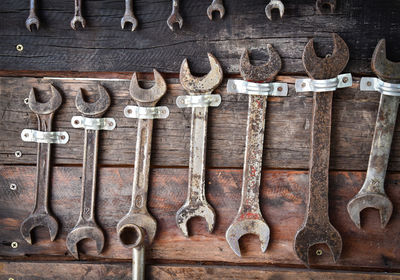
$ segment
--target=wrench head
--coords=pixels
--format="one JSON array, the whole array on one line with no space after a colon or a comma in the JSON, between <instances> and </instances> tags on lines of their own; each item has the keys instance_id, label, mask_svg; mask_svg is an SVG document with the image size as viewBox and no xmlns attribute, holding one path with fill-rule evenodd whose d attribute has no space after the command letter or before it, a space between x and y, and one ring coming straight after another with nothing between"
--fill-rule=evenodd
<instances>
[{"instance_id":1,"label":"wrench head","mask_svg":"<svg viewBox=\"0 0 400 280\"><path fill-rule=\"evenodd\" d=\"M248 219L236 220L231 224L226 232L226 239L228 243L231 248L237 256L241 257L241 253L239 243L239 239L243 236L247 234L253 234L258 236L261 243L261 250L264 254L268 246L270 235L270 230L268 226L265 221L261 218L257 219Z\"/></svg>"},{"instance_id":2,"label":"wrench head","mask_svg":"<svg viewBox=\"0 0 400 280\"><path fill-rule=\"evenodd\" d=\"M379 210L381 221L381 227L384 228L387 224L391 216L393 210L393 206L391 202L386 195L381 194L377 193L359 193L349 202L347 206L347 210L352 220L357 227L361 229L360 214L364 209L369 208L374 208Z\"/></svg>"},{"instance_id":3,"label":"wrench head","mask_svg":"<svg viewBox=\"0 0 400 280\"><path fill-rule=\"evenodd\" d=\"M32 32L32 26L36 26L36 29L39 30L40 22L38 17L36 16L32 16L30 15L26 20L25 24L27 29L31 32Z\"/></svg>"},{"instance_id":4,"label":"wrench head","mask_svg":"<svg viewBox=\"0 0 400 280\"><path fill-rule=\"evenodd\" d=\"M86 116L95 117L103 114L109 107L111 103L109 94L108 94L106 89L103 86L99 85L98 88L99 95L97 100L96 101L91 103L87 102L83 99L83 94L82 89L78 93L75 100L75 104L77 108L82 114Z\"/></svg>"},{"instance_id":5,"label":"wrench head","mask_svg":"<svg viewBox=\"0 0 400 280\"><path fill-rule=\"evenodd\" d=\"M219 12L221 20L223 18L225 13L225 9L223 5L218 3L214 3L214 0L211 5L207 8L207 15L210 20L213 20L213 12Z\"/></svg>"},{"instance_id":6,"label":"wrench head","mask_svg":"<svg viewBox=\"0 0 400 280\"><path fill-rule=\"evenodd\" d=\"M192 75L189 68L187 59L183 60L180 70L180 81L185 90L189 92L190 95L194 95L201 94L210 93L219 86L222 81L223 77L223 73L222 68L215 56L208 52L209 63L210 62L211 69L209 73L201 77L196 77Z\"/></svg>"},{"instance_id":7,"label":"wrench head","mask_svg":"<svg viewBox=\"0 0 400 280\"><path fill-rule=\"evenodd\" d=\"M181 230L185 237L189 237L188 229L187 227L187 223L191 218L196 217L201 217L205 219L207 223L208 227L208 232L212 232L214 228L215 222L215 212L214 210L207 201L200 202L192 204L185 204L177 211L176 216L176 222L178 227Z\"/></svg>"},{"instance_id":8,"label":"wrench head","mask_svg":"<svg viewBox=\"0 0 400 280\"><path fill-rule=\"evenodd\" d=\"M104 235L101 229L95 224L88 224L84 225L78 225L67 235L66 244L67 248L71 254L76 258L74 259L79 259L79 255L77 245L81 240L86 239L93 239L96 243L97 252L99 255L102 251L104 246Z\"/></svg>"},{"instance_id":9,"label":"wrench head","mask_svg":"<svg viewBox=\"0 0 400 280\"><path fill-rule=\"evenodd\" d=\"M134 31L138 25L138 21L137 20L134 16L125 14L121 19L121 28L124 29L127 22L132 24L132 28L131 31Z\"/></svg>"},{"instance_id":10,"label":"wrench head","mask_svg":"<svg viewBox=\"0 0 400 280\"><path fill-rule=\"evenodd\" d=\"M372 69L377 76L384 81L395 83L400 82L400 62L393 62L387 59L386 52L386 43L385 39L381 39L378 43L374 51L371 63Z\"/></svg>"},{"instance_id":11,"label":"wrench head","mask_svg":"<svg viewBox=\"0 0 400 280\"><path fill-rule=\"evenodd\" d=\"M138 213L129 213L118 222L117 226L117 230L121 243L125 246L131 248L139 246L142 241L140 240L144 238L143 232L139 230L143 230L147 239L147 243L150 244L153 242L156 233L157 227L157 223L155 219L148 213L144 214ZM132 234L129 238L132 241L128 242L124 241L128 238L123 238L122 235L127 231L123 229L129 229L129 227ZM133 234L136 232L135 237Z\"/></svg>"},{"instance_id":12,"label":"wrench head","mask_svg":"<svg viewBox=\"0 0 400 280\"><path fill-rule=\"evenodd\" d=\"M317 244L326 244L329 248L332 254L335 263L339 259L342 249L342 241L340 233L328 222L322 225L320 223L310 224L306 224L301 227L297 232L295 238L294 246L294 250L299 258L301 260L305 263L307 267L309 266L308 259L308 252L310 247Z\"/></svg>"},{"instance_id":13,"label":"wrench head","mask_svg":"<svg viewBox=\"0 0 400 280\"><path fill-rule=\"evenodd\" d=\"M313 38L308 42L304 50L303 55L303 63L306 71L309 76L313 79L326 79L333 78L340 74L346 66L348 62L349 58L349 50L347 45L341 37L334 33L332 35L334 44L334 48L332 54L325 57L326 58L321 58L316 55L314 47Z\"/></svg>"},{"instance_id":14,"label":"wrench head","mask_svg":"<svg viewBox=\"0 0 400 280\"><path fill-rule=\"evenodd\" d=\"M329 10L327 9L329 6L330 13L334 13L334 12L336 8L336 0L317 0L316 3L316 9L319 14L322 14Z\"/></svg>"},{"instance_id":15,"label":"wrench head","mask_svg":"<svg viewBox=\"0 0 400 280\"><path fill-rule=\"evenodd\" d=\"M62 98L60 92L52 85L50 85L51 89L51 96L49 100L47 102L43 103L39 102L36 100L36 96L33 88L32 87L29 95L28 107L36 114L44 114L42 115L54 113L60 106L62 103Z\"/></svg>"},{"instance_id":16,"label":"wrench head","mask_svg":"<svg viewBox=\"0 0 400 280\"><path fill-rule=\"evenodd\" d=\"M138 81L136 72L133 74L130 85L129 91L132 98L140 105L155 105L159 100L167 91L167 85L165 81L161 75L158 71L154 69L153 71L155 80L154 86L149 89L144 89L140 87Z\"/></svg>"},{"instance_id":17,"label":"wrench head","mask_svg":"<svg viewBox=\"0 0 400 280\"><path fill-rule=\"evenodd\" d=\"M20 227L20 232L23 237L28 243L32 245L31 233L32 229L33 229L40 226L47 227L49 231L51 241L55 241L54 240L58 232L58 223L54 216L48 213L40 213L36 214L32 213L23 221Z\"/></svg>"},{"instance_id":18,"label":"wrench head","mask_svg":"<svg viewBox=\"0 0 400 280\"><path fill-rule=\"evenodd\" d=\"M267 5L265 9L265 13L268 19L271 20L272 20L272 13L271 13L273 9L277 9L279 10L280 18L282 18L284 14L284 10L285 11L283 3L279 0L271 0L269 4Z\"/></svg>"},{"instance_id":19,"label":"wrench head","mask_svg":"<svg viewBox=\"0 0 400 280\"><path fill-rule=\"evenodd\" d=\"M171 13L171 14L167 20L167 24L171 31L174 31L174 24L177 23L178 23L179 27L179 29L182 29L183 23L183 19L179 13L177 12L176 12Z\"/></svg>"},{"instance_id":20,"label":"wrench head","mask_svg":"<svg viewBox=\"0 0 400 280\"><path fill-rule=\"evenodd\" d=\"M281 59L278 53L271 44L267 44L267 51L269 58L265 64L256 66L251 64L249 56L249 52L246 48L242 53L240 61L240 73L243 79L248 81L265 82L269 82L273 80L280 70L282 65Z\"/></svg>"},{"instance_id":21,"label":"wrench head","mask_svg":"<svg viewBox=\"0 0 400 280\"><path fill-rule=\"evenodd\" d=\"M81 16L77 16L75 15L72 20L71 19L70 25L73 30L76 30L77 28L77 23L80 23L83 29L84 28L86 27L86 20Z\"/></svg>"}]
</instances>

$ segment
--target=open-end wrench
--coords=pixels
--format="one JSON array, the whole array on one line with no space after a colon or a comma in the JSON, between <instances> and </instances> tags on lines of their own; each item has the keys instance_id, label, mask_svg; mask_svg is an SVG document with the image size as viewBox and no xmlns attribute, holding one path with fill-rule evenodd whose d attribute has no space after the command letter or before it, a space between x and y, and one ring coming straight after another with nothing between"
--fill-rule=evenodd
<instances>
[{"instance_id":1,"label":"open-end wrench","mask_svg":"<svg viewBox=\"0 0 400 280\"><path fill-rule=\"evenodd\" d=\"M336 8L336 0L316 0L316 9L319 14L322 14L328 12L326 11L330 11L330 13L334 13L334 12Z\"/></svg>"},{"instance_id":2,"label":"open-end wrench","mask_svg":"<svg viewBox=\"0 0 400 280\"><path fill-rule=\"evenodd\" d=\"M261 251L265 252L269 242L270 230L261 213L259 202L259 194L262 165L266 107L267 103L267 95L259 95L251 94L249 97L249 107L247 123L246 148L245 152L243 172L242 193L241 202L238 213L226 232L226 240L237 256L241 256L239 244L239 240L243 235L250 234L254 234L259 237L261 244ZM282 63L279 55L272 45L268 44L267 48L269 59L264 65L255 66L250 63L249 54L247 48L243 53L240 60L240 72L243 79L248 81L265 82L271 82L277 74L281 68Z\"/></svg>"},{"instance_id":3,"label":"open-end wrench","mask_svg":"<svg viewBox=\"0 0 400 280\"><path fill-rule=\"evenodd\" d=\"M71 28L75 30L76 30L76 23L80 23L83 29L86 25L86 21L82 15L82 0L74 0L74 5L75 3L74 10L74 16L70 23Z\"/></svg>"},{"instance_id":4,"label":"open-end wrench","mask_svg":"<svg viewBox=\"0 0 400 280\"><path fill-rule=\"evenodd\" d=\"M265 13L268 19L271 20L272 20L272 15L271 11L274 9L279 9L280 17L281 18L283 17L285 9L283 3L279 0L270 0L269 4L267 5L265 9Z\"/></svg>"},{"instance_id":5,"label":"open-end wrench","mask_svg":"<svg viewBox=\"0 0 400 280\"><path fill-rule=\"evenodd\" d=\"M328 192L329 184L328 180L329 172L330 140L333 91L325 92L314 92L313 97L313 110L311 140L311 146L309 174L309 193L307 207L306 217L303 224L296 234L294 245L294 250L299 258L308 266L308 251L312 245L326 243L331 250L335 263L340 256L342 248L342 240L339 233L330 222L328 209L329 205ZM329 79L335 77L343 71L349 59L349 51L347 46L343 39L336 34L333 34L334 48L332 54L328 55L324 58L317 57L314 48L312 38L307 44L304 50L302 59L306 72L311 79L318 80Z\"/></svg>"},{"instance_id":6,"label":"open-end wrench","mask_svg":"<svg viewBox=\"0 0 400 280\"><path fill-rule=\"evenodd\" d=\"M156 233L157 223L153 216L148 212L147 205L147 198L149 182L149 176L153 123L153 119L149 118L145 119L139 117L138 121L136 147L131 204L129 211L118 223L117 230L120 241L123 246L134 249L133 254L134 254L135 264L133 268L133 279L144 279L144 246L151 244ZM150 107L154 108L156 104L167 91L167 86L165 81L156 69L154 70L155 84L151 89L144 89L139 86L136 73L132 77L130 85L130 95L139 107ZM129 115L129 106L125 109ZM143 241L147 237L147 242ZM139 263L142 264L140 268Z\"/></svg>"},{"instance_id":7,"label":"open-end wrench","mask_svg":"<svg viewBox=\"0 0 400 280\"><path fill-rule=\"evenodd\" d=\"M187 226L187 221L196 216L202 217L207 221L209 233L213 231L215 223L215 211L206 200L205 193L205 170L207 131L208 107L192 107L191 132L189 168L188 189L187 197L185 203L176 213L176 219L177 225L186 237L189 237ZM180 81L184 89L188 92L190 96L205 96L210 95L219 85L222 81L223 77L222 67L216 58L212 54L208 53L211 69L207 75L200 77L194 77L191 73L189 68L187 58L182 63L180 73Z\"/></svg>"},{"instance_id":8,"label":"open-end wrench","mask_svg":"<svg viewBox=\"0 0 400 280\"><path fill-rule=\"evenodd\" d=\"M169 28L173 31L174 31L174 24L177 23L178 23L180 29L182 28L183 24L183 19L180 14L179 11L179 1L181 0L172 0L172 11L168 19L167 20L167 24Z\"/></svg>"},{"instance_id":9,"label":"open-end wrench","mask_svg":"<svg viewBox=\"0 0 400 280\"><path fill-rule=\"evenodd\" d=\"M72 230L67 236L66 243L68 250L77 260L79 257L77 245L81 240L88 238L89 239L95 240L98 254L100 254L104 245L104 235L101 229L97 224L95 218L95 204L96 192L97 170L99 130L96 130L85 128L83 163L82 185L81 202L81 207L78 222ZM83 98L82 90L76 95L75 104L84 117L93 118L99 118L104 114L110 105L110 97L104 87L99 85L99 98L93 103L86 103ZM75 124L79 124L79 120L74 120Z\"/></svg>"},{"instance_id":10,"label":"open-end wrench","mask_svg":"<svg viewBox=\"0 0 400 280\"><path fill-rule=\"evenodd\" d=\"M223 17L225 13L225 9L223 4L223 0L213 0L212 2L207 9L207 14L209 19L212 20L213 18L212 13L215 12L219 12L220 16L220 18L224 18Z\"/></svg>"},{"instance_id":11,"label":"open-end wrench","mask_svg":"<svg viewBox=\"0 0 400 280\"><path fill-rule=\"evenodd\" d=\"M380 214L382 229L386 226L392 214L393 206L386 194L384 188L384 183L390 152L393 134L395 127L400 97L397 95L392 96L384 92L381 95L373 140L365 182L356 196L348 203L347 210L352 220L358 228L361 228L360 218L360 214L363 209L371 207L379 210ZM376 47L371 62L374 73L383 81L389 83L400 83L400 62L395 63L387 59L386 54L386 44L383 38Z\"/></svg>"},{"instance_id":12,"label":"open-end wrench","mask_svg":"<svg viewBox=\"0 0 400 280\"><path fill-rule=\"evenodd\" d=\"M132 24L132 28L131 31L134 31L136 28L138 24L138 22L134 14L133 9L133 0L125 0L125 11L124 15L121 19L121 28L124 29L126 23L130 23Z\"/></svg>"},{"instance_id":13,"label":"open-end wrench","mask_svg":"<svg viewBox=\"0 0 400 280\"><path fill-rule=\"evenodd\" d=\"M37 0L30 0L30 9L28 18L26 20L25 24L27 29L31 32L32 30L32 25L35 25L37 30L39 29L40 22L39 19L36 14L37 6Z\"/></svg>"},{"instance_id":14,"label":"open-end wrench","mask_svg":"<svg viewBox=\"0 0 400 280\"><path fill-rule=\"evenodd\" d=\"M32 212L21 224L20 231L23 237L28 243L32 244L31 234L30 233L33 228L40 226L47 226L50 234L50 240L53 241L57 235L58 229L58 224L56 218L50 213L48 205L49 203L50 167L51 153L51 144L47 143L39 143L37 153L36 189L35 206ZM51 98L45 103L37 103L33 87L30 92L28 104L31 110L36 114L38 121L38 130L40 131L51 132L54 113L60 106L62 102L62 97L58 90L53 86L51 86Z\"/></svg>"}]
</instances>

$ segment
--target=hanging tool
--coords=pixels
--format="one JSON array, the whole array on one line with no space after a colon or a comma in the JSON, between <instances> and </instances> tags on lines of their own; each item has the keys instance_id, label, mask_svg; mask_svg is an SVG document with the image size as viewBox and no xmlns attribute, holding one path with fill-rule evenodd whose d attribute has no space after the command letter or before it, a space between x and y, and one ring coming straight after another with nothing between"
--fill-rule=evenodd
<instances>
[{"instance_id":1,"label":"hanging tool","mask_svg":"<svg viewBox=\"0 0 400 280\"><path fill-rule=\"evenodd\" d=\"M360 218L360 214L363 209L371 207L379 210L380 214L382 229L386 226L391 216L393 209L393 205L385 193L384 184L394 130L395 127L400 97L400 62L395 63L387 59L386 54L386 44L384 39L381 39L376 47L371 62L373 71L380 78L362 78L360 84L361 90L380 91L381 95L375 129L366 178L364 183L361 189L355 197L348 203L347 210L352 220L358 228L361 228Z\"/></svg>"},{"instance_id":2,"label":"hanging tool","mask_svg":"<svg viewBox=\"0 0 400 280\"><path fill-rule=\"evenodd\" d=\"M167 24L169 28L173 31L174 31L174 26L173 28L174 23L178 23L180 29L182 28L183 24L183 20L179 12L179 1L181 0L172 0L172 11L168 19L167 20Z\"/></svg>"},{"instance_id":3,"label":"hanging tool","mask_svg":"<svg viewBox=\"0 0 400 280\"><path fill-rule=\"evenodd\" d=\"M266 6L265 11L266 15L269 20L272 20L272 15L271 11L274 9L278 9L280 14L280 18L282 18L284 14L285 9L283 3L279 0L270 0L269 4Z\"/></svg>"},{"instance_id":4,"label":"hanging tool","mask_svg":"<svg viewBox=\"0 0 400 280\"><path fill-rule=\"evenodd\" d=\"M71 28L75 30L76 30L76 23L80 23L83 29L86 25L86 21L82 15L82 0L74 0L74 5L75 3L74 10L74 16L70 23Z\"/></svg>"},{"instance_id":5,"label":"hanging tool","mask_svg":"<svg viewBox=\"0 0 400 280\"><path fill-rule=\"evenodd\" d=\"M334 12L336 8L336 0L316 0L316 9L319 14L323 14L329 11L330 13L334 13Z\"/></svg>"},{"instance_id":6,"label":"hanging tool","mask_svg":"<svg viewBox=\"0 0 400 280\"><path fill-rule=\"evenodd\" d=\"M31 32L32 32L32 25L35 25L37 30L39 30L40 21L36 14L37 10L37 0L30 0L30 6L29 15L25 23L27 29Z\"/></svg>"},{"instance_id":7,"label":"hanging tool","mask_svg":"<svg viewBox=\"0 0 400 280\"><path fill-rule=\"evenodd\" d=\"M131 31L134 31L136 28L138 24L138 22L134 14L133 9L133 0L125 0L125 11L124 15L121 19L121 28L124 29L126 23L130 23L132 24L132 28Z\"/></svg>"},{"instance_id":8,"label":"hanging tool","mask_svg":"<svg viewBox=\"0 0 400 280\"><path fill-rule=\"evenodd\" d=\"M215 12L219 12L220 16L220 18L223 18L225 13L225 9L223 4L223 0L213 0L212 2L207 9L207 14L209 19L212 20L213 18L212 13Z\"/></svg>"}]
</instances>

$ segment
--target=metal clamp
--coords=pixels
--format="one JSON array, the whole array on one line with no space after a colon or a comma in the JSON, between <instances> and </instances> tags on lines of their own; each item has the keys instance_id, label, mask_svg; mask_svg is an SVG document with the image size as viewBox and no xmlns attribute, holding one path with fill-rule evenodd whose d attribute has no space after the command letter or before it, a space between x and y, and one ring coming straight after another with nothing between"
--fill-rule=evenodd
<instances>
[{"instance_id":1,"label":"metal clamp","mask_svg":"<svg viewBox=\"0 0 400 280\"><path fill-rule=\"evenodd\" d=\"M168 117L169 115L169 111L168 107L164 106L152 107L148 107L130 106L130 105L125 107L124 112L125 117L129 118L146 119L164 119Z\"/></svg>"},{"instance_id":2,"label":"metal clamp","mask_svg":"<svg viewBox=\"0 0 400 280\"><path fill-rule=\"evenodd\" d=\"M360 90L363 91L377 91L381 93L382 94L392 96L400 96L400 84L397 84L385 82L377 78L370 78L362 77L360 83Z\"/></svg>"},{"instance_id":3,"label":"metal clamp","mask_svg":"<svg viewBox=\"0 0 400 280\"><path fill-rule=\"evenodd\" d=\"M90 130L113 130L116 126L116 122L114 118L88 118L81 116L73 116L71 120L71 123L74 128L82 128Z\"/></svg>"},{"instance_id":4,"label":"metal clamp","mask_svg":"<svg viewBox=\"0 0 400 280\"><path fill-rule=\"evenodd\" d=\"M350 73L346 74L341 74L334 78L324 80L302 79L297 79L295 86L296 92L325 92L334 91L338 88L343 88L352 86L352 77Z\"/></svg>"},{"instance_id":5,"label":"metal clamp","mask_svg":"<svg viewBox=\"0 0 400 280\"><path fill-rule=\"evenodd\" d=\"M196 107L217 107L220 105L221 101L221 96L218 94L211 94L209 95L194 95L192 96L188 95L182 96L178 96L176 100L176 103L179 108Z\"/></svg>"},{"instance_id":6,"label":"metal clamp","mask_svg":"<svg viewBox=\"0 0 400 280\"><path fill-rule=\"evenodd\" d=\"M30 129L24 129L21 133L21 139L25 142L47 143L48 144L66 144L69 140L69 135L68 133L64 131L50 132L41 131Z\"/></svg>"},{"instance_id":7,"label":"metal clamp","mask_svg":"<svg viewBox=\"0 0 400 280\"><path fill-rule=\"evenodd\" d=\"M253 95L268 96L287 96L288 92L288 87L287 83L258 83L250 82L242 80L228 80L227 87L227 91L230 93L237 93Z\"/></svg>"}]
</instances>

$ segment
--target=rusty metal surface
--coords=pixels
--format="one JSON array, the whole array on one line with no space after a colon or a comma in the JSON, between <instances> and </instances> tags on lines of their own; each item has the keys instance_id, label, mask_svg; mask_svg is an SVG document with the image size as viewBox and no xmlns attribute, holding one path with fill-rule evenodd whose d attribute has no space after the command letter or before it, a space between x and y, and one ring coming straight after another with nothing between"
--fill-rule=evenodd
<instances>
[{"instance_id":1,"label":"rusty metal surface","mask_svg":"<svg viewBox=\"0 0 400 280\"><path fill-rule=\"evenodd\" d=\"M50 240L54 241L58 231L58 221L50 211L49 206L50 171L51 149L51 144L45 143L38 143L37 156L37 166L35 187L36 191L35 198L35 205L33 210L27 218L21 223L20 231L24 239L30 244L32 244L31 232L35 227L43 226L48 228L50 235ZM52 122L55 111L59 108L62 103L62 98L60 93L55 87L51 86L51 97L46 103L37 103L33 87L30 92L28 104L31 110L36 114L38 122L38 130L48 132L52 131Z\"/></svg>"},{"instance_id":2,"label":"rusty metal surface","mask_svg":"<svg viewBox=\"0 0 400 280\"><path fill-rule=\"evenodd\" d=\"M84 28L86 27L86 21L82 15L82 0L74 0L74 15L70 23L71 28L75 30L77 29L77 25L75 24L80 23L83 29Z\"/></svg>"},{"instance_id":3,"label":"rusty metal surface","mask_svg":"<svg viewBox=\"0 0 400 280\"><path fill-rule=\"evenodd\" d=\"M179 9L179 1L181 0L172 0L172 10L170 15L168 19L167 20L167 24L169 28L173 31L174 31L174 24L177 23L178 23L180 29L182 28L183 24L183 19L180 14Z\"/></svg>"},{"instance_id":4,"label":"rusty metal surface","mask_svg":"<svg viewBox=\"0 0 400 280\"><path fill-rule=\"evenodd\" d=\"M33 25L36 26L36 29L39 30L40 22L38 17L37 16L37 0L30 0L30 6L29 15L25 23L26 27L30 32L32 31L32 27Z\"/></svg>"},{"instance_id":5,"label":"rusty metal surface","mask_svg":"<svg viewBox=\"0 0 400 280\"><path fill-rule=\"evenodd\" d=\"M336 8L336 0L317 0L316 3L316 9L319 14L330 13L334 13L334 12Z\"/></svg>"},{"instance_id":6,"label":"rusty metal surface","mask_svg":"<svg viewBox=\"0 0 400 280\"><path fill-rule=\"evenodd\" d=\"M306 216L303 224L296 234L294 245L294 250L299 258L308 266L308 251L311 246L324 243L329 246L335 262L339 259L342 248L342 240L340 234L333 226L330 222L328 209L329 205L328 191L330 143L331 125L332 103L333 92L314 92L313 99L313 113L311 139L311 147L309 177L309 194L307 206ZM347 64L349 57L349 51L347 45L337 34L333 34L334 48L332 55L325 58L320 58L316 56L313 45L313 40L311 39L306 46L303 55L303 63L306 71L312 79L327 79L332 78L341 73Z\"/></svg>"},{"instance_id":7,"label":"rusty metal surface","mask_svg":"<svg viewBox=\"0 0 400 280\"><path fill-rule=\"evenodd\" d=\"M268 19L271 20L272 20L272 10L274 9L278 9L279 11L280 18L282 18L284 14L285 9L283 4L282 1L278 0L270 0L270 1L266 7L265 9L265 13Z\"/></svg>"},{"instance_id":8,"label":"rusty metal surface","mask_svg":"<svg viewBox=\"0 0 400 280\"><path fill-rule=\"evenodd\" d=\"M126 24L127 23L133 24L132 25L131 31L134 31L136 28L138 24L138 22L134 14L133 9L133 0L125 0L125 11L123 16L121 19L121 28L124 29Z\"/></svg>"},{"instance_id":9,"label":"rusty metal surface","mask_svg":"<svg viewBox=\"0 0 400 280\"><path fill-rule=\"evenodd\" d=\"M221 20L224 17L225 13L225 9L223 4L223 0L212 0L212 2L207 9L207 15L210 20L214 19L213 18L213 12L218 12L220 16Z\"/></svg>"}]
</instances>

